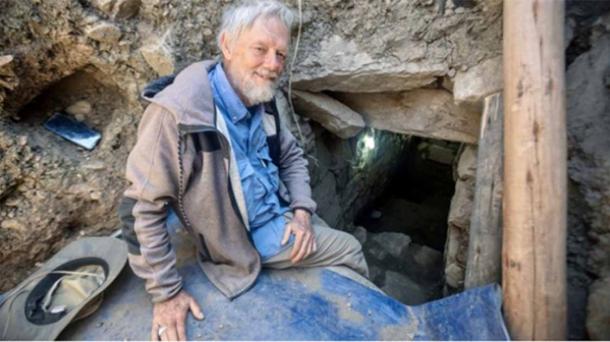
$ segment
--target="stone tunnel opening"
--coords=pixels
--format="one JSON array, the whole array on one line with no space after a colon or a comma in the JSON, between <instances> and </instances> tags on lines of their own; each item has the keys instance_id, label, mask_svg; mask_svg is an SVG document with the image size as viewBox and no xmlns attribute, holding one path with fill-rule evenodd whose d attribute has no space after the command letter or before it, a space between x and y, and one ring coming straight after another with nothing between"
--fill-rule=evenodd
<instances>
[{"instance_id":1,"label":"stone tunnel opening","mask_svg":"<svg viewBox=\"0 0 610 342\"><path fill-rule=\"evenodd\" d=\"M386 186L380 195L359 210L354 222L357 227L364 227L368 236L364 244L365 253L371 269L371 280L388 294L407 304L419 304L442 297L444 268L443 255L447 234L447 225L448 214L455 187L453 167L460 144L439 140L411 136L407 139L403 153L396 162Z\"/></svg>"},{"instance_id":2,"label":"stone tunnel opening","mask_svg":"<svg viewBox=\"0 0 610 342\"><path fill-rule=\"evenodd\" d=\"M456 163L462 144L438 139L418 137L367 128L356 137L348 139L340 139L316 123L311 121L316 146L310 151L312 168L312 182L315 198L318 202L318 214L331 225L350 232L361 242L370 270L370 280L387 293L405 304L414 305L443 297L444 279L444 253L447 236L449 210L456 186L455 173Z\"/></svg>"}]
</instances>

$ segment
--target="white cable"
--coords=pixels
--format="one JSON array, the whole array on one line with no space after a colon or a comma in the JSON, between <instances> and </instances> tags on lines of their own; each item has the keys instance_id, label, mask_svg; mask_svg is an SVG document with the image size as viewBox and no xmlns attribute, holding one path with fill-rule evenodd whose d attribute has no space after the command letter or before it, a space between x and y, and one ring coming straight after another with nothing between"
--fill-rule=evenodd
<instances>
[{"instance_id":1,"label":"white cable","mask_svg":"<svg viewBox=\"0 0 610 342\"><path fill-rule=\"evenodd\" d=\"M298 131L299 137L302 143L305 144L305 140L297 118L292 101L292 79L294 64L295 64L299 47L302 28L302 0L298 0L299 22L297 36L294 49L293 56L290 67L289 71L288 86L288 101L292 116L293 119Z\"/></svg>"}]
</instances>

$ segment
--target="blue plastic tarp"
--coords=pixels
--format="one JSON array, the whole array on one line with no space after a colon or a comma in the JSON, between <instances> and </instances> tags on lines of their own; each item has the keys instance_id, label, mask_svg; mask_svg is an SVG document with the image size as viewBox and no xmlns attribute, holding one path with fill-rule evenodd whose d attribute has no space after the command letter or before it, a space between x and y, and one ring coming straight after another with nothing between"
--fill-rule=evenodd
<instances>
[{"instance_id":1,"label":"blue plastic tarp","mask_svg":"<svg viewBox=\"0 0 610 342\"><path fill-rule=\"evenodd\" d=\"M496 284L466 291L460 294L417 306L406 306L376 289L324 268L277 270L264 270L255 284L249 291L231 301L224 297L205 277L195 261L182 264L180 271L184 278L185 289L197 299L207 317L201 322L189 317L187 323L188 339L242 340L509 340L501 314L501 290ZM152 305L144 289L143 281L134 276L127 267L105 294L104 302L97 312L84 320L74 323L65 330L59 339L96 340L142 340L150 338Z\"/></svg>"}]
</instances>

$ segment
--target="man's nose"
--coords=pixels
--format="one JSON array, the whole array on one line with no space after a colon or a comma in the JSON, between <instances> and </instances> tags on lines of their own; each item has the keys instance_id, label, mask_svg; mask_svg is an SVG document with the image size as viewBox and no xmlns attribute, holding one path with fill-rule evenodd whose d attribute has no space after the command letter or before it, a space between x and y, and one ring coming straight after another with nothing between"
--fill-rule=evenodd
<instances>
[{"instance_id":1,"label":"man's nose","mask_svg":"<svg viewBox=\"0 0 610 342\"><path fill-rule=\"evenodd\" d=\"M274 51L271 51L266 55L265 60L265 66L267 69L278 73L282 71L284 63L283 58Z\"/></svg>"}]
</instances>

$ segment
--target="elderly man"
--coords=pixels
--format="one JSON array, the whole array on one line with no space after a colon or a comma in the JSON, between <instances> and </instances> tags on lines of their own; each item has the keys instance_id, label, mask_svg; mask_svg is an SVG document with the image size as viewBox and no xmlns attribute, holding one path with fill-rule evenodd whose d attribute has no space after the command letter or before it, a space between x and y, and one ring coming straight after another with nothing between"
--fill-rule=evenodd
<instances>
[{"instance_id":1,"label":"elderly man","mask_svg":"<svg viewBox=\"0 0 610 342\"><path fill-rule=\"evenodd\" d=\"M288 53L293 15L285 6L274 1L254 1L232 7L224 15L217 42L222 53L221 62L205 61L192 64L177 75L172 83L153 96L146 96L150 102L140 122L137 142L127 160L127 179L131 181L119 208L125 237L129 246L129 262L135 274L144 279L154 304L151 336L153 340L186 339L185 320L189 310L199 319L204 317L196 301L182 289L181 278L175 267L176 255L171 245L166 224L170 210L175 212L197 247L199 263L207 277L225 296L232 298L242 293L255 283L262 266L275 268L344 265L367 277L368 269L358 241L349 234L310 223L317 204L312 200L306 161L292 134L280 124L273 102L274 93Z\"/></svg>"}]
</instances>

